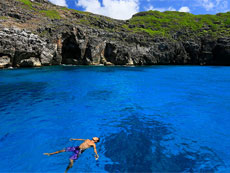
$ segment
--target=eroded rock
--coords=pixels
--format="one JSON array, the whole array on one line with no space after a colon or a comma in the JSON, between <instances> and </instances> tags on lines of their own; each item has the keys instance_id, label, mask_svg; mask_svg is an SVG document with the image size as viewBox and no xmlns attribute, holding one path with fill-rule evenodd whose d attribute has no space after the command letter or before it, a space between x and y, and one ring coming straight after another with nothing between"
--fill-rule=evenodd
<instances>
[{"instance_id":1,"label":"eroded rock","mask_svg":"<svg viewBox=\"0 0 230 173\"><path fill-rule=\"evenodd\" d=\"M12 66L11 65L10 57L8 56L0 56L0 68L4 68Z\"/></svg>"},{"instance_id":2,"label":"eroded rock","mask_svg":"<svg viewBox=\"0 0 230 173\"><path fill-rule=\"evenodd\" d=\"M59 56L60 54L57 49L57 44L52 44L47 42L47 40L44 40L37 35L34 34L29 31L20 29L18 28L5 28L1 29L0 27L0 54L7 55L12 58L5 58L7 57L2 58L2 64L3 64L7 62L8 66L12 65L14 67L28 66L32 66L51 65L56 64L61 61ZM36 59L40 58L42 62L38 61L30 57L36 57ZM4 63L3 63L3 59L4 59Z\"/></svg>"},{"instance_id":3,"label":"eroded rock","mask_svg":"<svg viewBox=\"0 0 230 173\"><path fill-rule=\"evenodd\" d=\"M29 59L24 59L20 61L19 66L22 67L40 67L42 65L39 59L34 57L30 57Z\"/></svg>"}]
</instances>

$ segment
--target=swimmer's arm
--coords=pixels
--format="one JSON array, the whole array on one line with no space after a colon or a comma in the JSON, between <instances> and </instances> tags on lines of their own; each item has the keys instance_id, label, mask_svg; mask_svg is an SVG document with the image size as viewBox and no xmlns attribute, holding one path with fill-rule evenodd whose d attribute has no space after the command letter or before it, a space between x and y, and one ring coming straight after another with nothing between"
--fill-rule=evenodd
<instances>
[{"instance_id":1,"label":"swimmer's arm","mask_svg":"<svg viewBox=\"0 0 230 173\"><path fill-rule=\"evenodd\" d=\"M70 138L70 141L76 140L79 141L85 141L87 139L76 139Z\"/></svg>"},{"instance_id":2,"label":"swimmer's arm","mask_svg":"<svg viewBox=\"0 0 230 173\"><path fill-rule=\"evenodd\" d=\"M96 145L94 143L93 148L94 146L94 151L96 155L95 154L96 161L99 157L99 156L96 149Z\"/></svg>"}]
</instances>

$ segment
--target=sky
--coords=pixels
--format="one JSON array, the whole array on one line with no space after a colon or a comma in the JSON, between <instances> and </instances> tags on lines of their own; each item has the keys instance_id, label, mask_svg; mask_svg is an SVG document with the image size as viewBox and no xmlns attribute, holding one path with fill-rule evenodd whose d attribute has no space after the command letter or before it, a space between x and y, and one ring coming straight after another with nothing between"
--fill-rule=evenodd
<instances>
[{"instance_id":1,"label":"sky","mask_svg":"<svg viewBox=\"0 0 230 173\"><path fill-rule=\"evenodd\" d=\"M230 11L230 0L48 0L56 5L65 6L74 9L82 11L86 11L110 17L112 18L125 20L131 18L133 14L143 11L154 10L161 11L173 11L188 12L194 14L215 14L221 12L225 12Z\"/></svg>"}]
</instances>

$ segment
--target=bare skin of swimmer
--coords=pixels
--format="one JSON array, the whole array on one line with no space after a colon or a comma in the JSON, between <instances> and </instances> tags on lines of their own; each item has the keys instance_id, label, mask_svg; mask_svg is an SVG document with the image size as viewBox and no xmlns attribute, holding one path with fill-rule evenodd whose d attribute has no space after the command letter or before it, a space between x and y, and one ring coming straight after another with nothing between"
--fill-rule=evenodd
<instances>
[{"instance_id":1,"label":"bare skin of swimmer","mask_svg":"<svg viewBox=\"0 0 230 173\"><path fill-rule=\"evenodd\" d=\"M70 141L75 141L73 140L80 141L85 141L81 144L80 144L79 148L80 148L81 153L85 151L87 149L93 147L94 149L95 155L96 153L95 157L96 161L99 157L99 156L96 149L96 143L100 141L101 140L97 137L93 137L93 139L92 140L88 139L75 139L71 138ZM74 161L73 159L70 159L69 158L70 162L67 168L66 169L65 173L67 173L68 170L73 167ZM66 152L66 150L64 149L62 150L51 153L45 153L43 154L48 156L64 152Z\"/></svg>"}]
</instances>

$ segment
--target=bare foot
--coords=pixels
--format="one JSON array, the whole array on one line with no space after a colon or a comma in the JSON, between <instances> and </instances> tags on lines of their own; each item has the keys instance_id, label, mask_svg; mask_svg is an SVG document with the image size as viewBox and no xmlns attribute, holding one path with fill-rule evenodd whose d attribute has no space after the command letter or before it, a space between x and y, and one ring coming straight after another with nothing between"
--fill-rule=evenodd
<instances>
[{"instance_id":1,"label":"bare foot","mask_svg":"<svg viewBox=\"0 0 230 173\"><path fill-rule=\"evenodd\" d=\"M99 156L96 156L95 154L95 160L98 160Z\"/></svg>"},{"instance_id":2,"label":"bare foot","mask_svg":"<svg viewBox=\"0 0 230 173\"><path fill-rule=\"evenodd\" d=\"M50 156L50 154L48 153L42 153L45 155Z\"/></svg>"}]
</instances>

